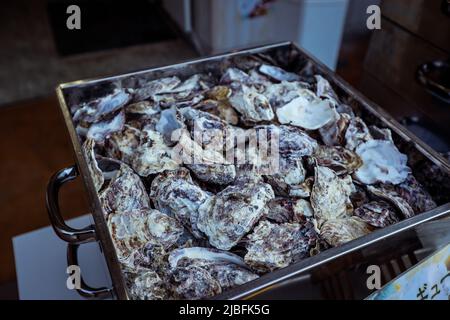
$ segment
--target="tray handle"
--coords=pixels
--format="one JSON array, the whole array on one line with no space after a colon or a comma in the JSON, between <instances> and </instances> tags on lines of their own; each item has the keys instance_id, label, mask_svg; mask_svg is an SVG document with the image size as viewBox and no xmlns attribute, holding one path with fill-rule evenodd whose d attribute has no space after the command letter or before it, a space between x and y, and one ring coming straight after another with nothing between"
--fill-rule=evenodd
<instances>
[{"instance_id":1,"label":"tray handle","mask_svg":"<svg viewBox=\"0 0 450 320\"><path fill-rule=\"evenodd\" d=\"M82 296L86 298L95 298L99 299L103 298L112 297L114 292L112 288L103 287L95 288L91 287L85 283L82 276L80 274L80 287L76 289L78 293ZM78 259L78 252L79 244L75 244L69 243L67 249L67 260L68 266L74 265L79 266Z\"/></svg>"},{"instance_id":2,"label":"tray handle","mask_svg":"<svg viewBox=\"0 0 450 320\"><path fill-rule=\"evenodd\" d=\"M416 73L416 77L419 83L430 93L434 96L447 103L450 104L450 88L443 83L438 82L430 78L429 74L433 72L440 72L444 73L446 72L450 72L450 61L436 60L431 62L422 64L418 68Z\"/></svg>"},{"instance_id":3,"label":"tray handle","mask_svg":"<svg viewBox=\"0 0 450 320\"><path fill-rule=\"evenodd\" d=\"M79 175L76 166L74 165L59 171L52 176L47 186L46 201L47 210L52 227L59 238L71 244L79 244L94 241L96 240L96 235L94 227L91 225L81 229L76 229L71 227L66 224L61 214L59 207L59 191L62 185L67 182L75 179Z\"/></svg>"}]
</instances>

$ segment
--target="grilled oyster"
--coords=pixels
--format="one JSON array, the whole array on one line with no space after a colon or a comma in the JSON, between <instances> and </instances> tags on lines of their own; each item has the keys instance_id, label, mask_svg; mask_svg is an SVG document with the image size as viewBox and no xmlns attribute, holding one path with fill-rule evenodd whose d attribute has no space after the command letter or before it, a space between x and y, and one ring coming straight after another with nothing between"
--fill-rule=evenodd
<instances>
[{"instance_id":1,"label":"grilled oyster","mask_svg":"<svg viewBox=\"0 0 450 320\"><path fill-rule=\"evenodd\" d=\"M222 292L227 289L240 285L258 278L258 276L247 269L242 258L236 255L218 250L198 247L173 250L169 256L169 263L172 270L173 279L176 285L176 291L182 298L191 299L198 299L211 297Z\"/></svg>"},{"instance_id":2,"label":"grilled oyster","mask_svg":"<svg viewBox=\"0 0 450 320\"><path fill-rule=\"evenodd\" d=\"M107 115L111 114L115 112L120 109L129 102L130 96L125 90L121 89L116 89L110 94L105 96L84 104L79 107L74 114L73 117L74 122L94 123L100 120Z\"/></svg>"},{"instance_id":3,"label":"grilled oyster","mask_svg":"<svg viewBox=\"0 0 450 320\"><path fill-rule=\"evenodd\" d=\"M316 219L321 223L322 221L347 217L351 213L352 207L349 197L350 194L347 186L343 179L339 178L334 171L325 167L317 166L315 169L315 180L311 195L311 204L314 210Z\"/></svg>"},{"instance_id":4,"label":"grilled oyster","mask_svg":"<svg viewBox=\"0 0 450 320\"><path fill-rule=\"evenodd\" d=\"M317 98L311 101L307 99L303 96L299 96L284 106L279 108L276 112L279 122L283 124L289 124L300 127L307 130L316 130L323 127L335 119L335 114L336 112L329 101L317 99Z\"/></svg>"},{"instance_id":5,"label":"grilled oyster","mask_svg":"<svg viewBox=\"0 0 450 320\"><path fill-rule=\"evenodd\" d=\"M99 167L97 162L95 153L94 149L95 145L95 141L92 139L88 138L83 144L82 148L86 157L87 165L94 184L96 191L100 190L104 183L104 178L103 173Z\"/></svg>"},{"instance_id":6,"label":"grilled oyster","mask_svg":"<svg viewBox=\"0 0 450 320\"><path fill-rule=\"evenodd\" d=\"M156 272L150 270L140 273L134 278L129 290L131 295L132 299L137 300L164 300L169 298L169 293L166 288L167 284Z\"/></svg>"},{"instance_id":7,"label":"grilled oyster","mask_svg":"<svg viewBox=\"0 0 450 320\"><path fill-rule=\"evenodd\" d=\"M317 160L317 164L321 166L329 168L336 172L339 176L344 175L351 174L362 165L362 161L359 156L355 153L342 147L336 147L320 146L314 151L313 157Z\"/></svg>"},{"instance_id":8,"label":"grilled oyster","mask_svg":"<svg viewBox=\"0 0 450 320\"><path fill-rule=\"evenodd\" d=\"M152 182L150 190L150 196L156 208L160 211L175 217L185 226L189 229L196 238L202 238L202 235L197 228L197 223L199 206L209 199L210 195L204 191L193 182L188 170L183 168L173 171L166 171L158 175Z\"/></svg>"},{"instance_id":9,"label":"grilled oyster","mask_svg":"<svg viewBox=\"0 0 450 320\"><path fill-rule=\"evenodd\" d=\"M211 245L219 249L228 250L237 244L242 237L246 235L257 222L265 213L267 209L266 205L274 196L272 188L267 184L259 182L238 182L237 184L229 186L215 196L208 198L199 208L199 213L197 225L200 230L206 234Z\"/></svg>"},{"instance_id":10,"label":"grilled oyster","mask_svg":"<svg viewBox=\"0 0 450 320\"><path fill-rule=\"evenodd\" d=\"M274 119L274 113L269 101L265 96L259 93L254 87L248 86L244 84L233 83L232 88L233 92L229 99L229 102L234 109L241 115L241 120L245 123L256 123L264 121L269 121Z\"/></svg>"},{"instance_id":11,"label":"grilled oyster","mask_svg":"<svg viewBox=\"0 0 450 320\"><path fill-rule=\"evenodd\" d=\"M244 258L246 264L259 273L264 273L288 266L292 263L306 257L310 257L310 250L317 245L318 236L314 229L314 227L310 222L303 225L291 223L275 224L263 219L255 228L246 240L246 245L247 253Z\"/></svg>"},{"instance_id":12,"label":"grilled oyster","mask_svg":"<svg viewBox=\"0 0 450 320\"><path fill-rule=\"evenodd\" d=\"M386 202L382 201L372 201L374 202L367 203L358 208L354 211L354 215L360 218L361 220L374 227L383 228L399 221L399 220L395 212L395 209Z\"/></svg>"},{"instance_id":13,"label":"grilled oyster","mask_svg":"<svg viewBox=\"0 0 450 320\"><path fill-rule=\"evenodd\" d=\"M373 140L373 138L368 127L362 119L358 117L355 117L351 119L345 134L346 145L345 148L354 151L359 145L368 141Z\"/></svg>"},{"instance_id":14,"label":"grilled oyster","mask_svg":"<svg viewBox=\"0 0 450 320\"><path fill-rule=\"evenodd\" d=\"M143 184L139 177L135 174L131 168L124 164L121 164L120 169L112 179L107 187L98 194L104 211L107 214L118 212L127 212L136 209L150 208L150 200Z\"/></svg>"},{"instance_id":15,"label":"grilled oyster","mask_svg":"<svg viewBox=\"0 0 450 320\"><path fill-rule=\"evenodd\" d=\"M403 182L408 176L411 171L407 165L407 156L399 152L396 146L391 141L377 140L370 140L361 144L356 148L356 152L362 160L363 164L355 173L355 178L365 184L373 184L378 182L398 184Z\"/></svg>"},{"instance_id":16,"label":"grilled oyster","mask_svg":"<svg viewBox=\"0 0 450 320\"><path fill-rule=\"evenodd\" d=\"M353 217L339 218L325 221L320 228L320 235L327 243L333 247L340 246L348 242L356 239L370 233L372 231L368 225L358 217L352 216Z\"/></svg>"}]
</instances>

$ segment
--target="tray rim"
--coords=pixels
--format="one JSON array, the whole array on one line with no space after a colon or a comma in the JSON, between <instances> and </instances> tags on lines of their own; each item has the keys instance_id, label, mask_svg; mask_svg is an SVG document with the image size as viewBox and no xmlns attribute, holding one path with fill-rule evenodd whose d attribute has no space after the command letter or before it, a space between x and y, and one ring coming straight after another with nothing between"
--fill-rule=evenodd
<instances>
[{"instance_id":1,"label":"tray rim","mask_svg":"<svg viewBox=\"0 0 450 320\"><path fill-rule=\"evenodd\" d=\"M382 108L367 98L304 49L290 41L281 42L218 54L184 61L179 63L161 66L110 76L86 79L59 84L56 88L56 92L59 104L75 155L75 160L85 187L92 212L98 242L105 258L110 275L114 291L118 299L130 299L120 265L96 191L87 165L87 161L81 147L64 94L64 90L92 85L102 82L111 81L153 72L177 68L182 68L186 66L230 57L238 55L248 55L263 52L272 49L285 47L297 50L317 68L333 85L338 87L372 113L389 128L394 131L406 142L412 142L419 152L444 170L450 173L450 164L439 154L400 124ZM329 249L316 256L302 260L285 268L271 272L255 280L227 291L212 299L239 299L247 297L284 280L334 259L362 248L428 221L447 215L450 211L450 202L441 206L390 226L376 231L338 247Z\"/></svg>"}]
</instances>

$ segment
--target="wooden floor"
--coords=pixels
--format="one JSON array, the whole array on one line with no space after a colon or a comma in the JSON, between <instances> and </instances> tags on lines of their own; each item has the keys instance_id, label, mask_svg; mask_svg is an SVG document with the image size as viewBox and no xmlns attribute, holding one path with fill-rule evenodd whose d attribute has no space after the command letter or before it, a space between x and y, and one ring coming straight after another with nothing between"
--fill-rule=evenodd
<instances>
[{"instance_id":1,"label":"wooden floor","mask_svg":"<svg viewBox=\"0 0 450 320\"><path fill-rule=\"evenodd\" d=\"M51 175L60 169L74 163L69 140L55 98L46 98L34 101L21 103L14 106L0 108L0 203L2 204L0 218L0 292L2 284L10 289L10 283L15 281L15 272L11 238L16 235L30 231L49 224L45 204L45 195L46 185ZM83 187L79 181L75 181L62 189L60 199L62 211L67 219L87 212L86 201L83 194ZM40 251L38 246L35 250Z\"/></svg>"}]
</instances>

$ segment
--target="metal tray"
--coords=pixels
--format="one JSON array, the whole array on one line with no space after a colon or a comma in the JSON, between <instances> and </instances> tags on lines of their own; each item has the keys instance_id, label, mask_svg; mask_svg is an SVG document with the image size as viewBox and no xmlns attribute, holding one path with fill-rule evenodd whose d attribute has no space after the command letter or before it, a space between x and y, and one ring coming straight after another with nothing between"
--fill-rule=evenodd
<instances>
[{"instance_id":1,"label":"metal tray","mask_svg":"<svg viewBox=\"0 0 450 320\"><path fill-rule=\"evenodd\" d=\"M111 288L91 288L82 281L79 293L87 297L111 297L119 299L130 299L127 290L112 240L109 233L95 188L87 166L85 157L81 150L81 144L74 127L70 111L71 106L102 96L119 86L131 88L138 86L140 81L175 75L184 78L198 72L216 72L223 60L235 57L262 53L284 63L287 70L294 71L308 63L315 73L321 74L330 82L340 97L347 98L349 105L360 113L364 120L371 124L377 124L392 130L396 143L402 152L408 154L409 158L438 168L443 176L450 177L450 165L445 159L408 131L377 105L369 101L329 69L310 55L291 42L284 42L190 61L168 66L155 68L104 78L71 82L59 85L56 90L60 106L70 137L75 154L76 165L61 170L51 178L48 187L46 200L50 220L57 235L68 243L68 264L77 264L76 252L78 245L97 240L103 252L113 284ZM325 267L347 255L358 256L358 252L369 246L375 248L394 235L411 230L424 222L448 215L450 211L450 203L445 199L439 203L439 208L423 213L350 242L340 247L330 249L285 268L265 275L258 279L235 288L215 297L217 299L235 299L248 298L271 288L275 285L318 266ZM80 175L84 183L95 224L80 230L74 229L65 224L58 205L58 195L60 187L67 181L74 179ZM449 189L444 190L442 185L433 184L432 190L450 195Z\"/></svg>"}]
</instances>

